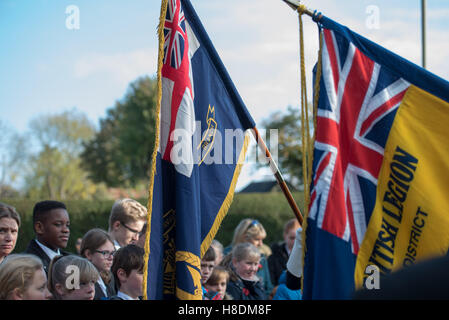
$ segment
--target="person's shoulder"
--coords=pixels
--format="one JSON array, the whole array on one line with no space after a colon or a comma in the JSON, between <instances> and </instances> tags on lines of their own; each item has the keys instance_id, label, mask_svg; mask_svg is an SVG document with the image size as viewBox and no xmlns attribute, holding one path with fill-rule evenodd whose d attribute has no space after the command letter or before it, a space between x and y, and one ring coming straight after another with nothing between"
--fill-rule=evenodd
<instances>
[{"instance_id":1,"label":"person's shoulder","mask_svg":"<svg viewBox=\"0 0 449 320\"><path fill-rule=\"evenodd\" d=\"M285 242L281 241L277 241L279 242L275 242L270 245L272 246L270 246L273 252L273 253L277 251L282 250L285 244Z\"/></svg>"},{"instance_id":2,"label":"person's shoulder","mask_svg":"<svg viewBox=\"0 0 449 320\"><path fill-rule=\"evenodd\" d=\"M81 258L81 256L74 253L69 252L67 251L61 250L59 251L62 256L75 255L80 256Z\"/></svg>"},{"instance_id":3,"label":"person's shoulder","mask_svg":"<svg viewBox=\"0 0 449 320\"><path fill-rule=\"evenodd\" d=\"M109 297L108 300L124 300L122 298L116 295Z\"/></svg>"},{"instance_id":4,"label":"person's shoulder","mask_svg":"<svg viewBox=\"0 0 449 320\"><path fill-rule=\"evenodd\" d=\"M34 239L31 239L28 244L24 252L22 253L27 253L34 254L38 253L40 248L39 247Z\"/></svg>"}]
</instances>

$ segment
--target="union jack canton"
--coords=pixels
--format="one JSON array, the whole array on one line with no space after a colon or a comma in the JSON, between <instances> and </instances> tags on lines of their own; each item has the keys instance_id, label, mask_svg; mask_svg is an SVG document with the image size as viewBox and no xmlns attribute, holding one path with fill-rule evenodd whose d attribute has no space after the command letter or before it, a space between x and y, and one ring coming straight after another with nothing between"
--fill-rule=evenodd
<instances>
[{"instance_id":1,"label":"union jack canton","mask_svg":"<svg viewBox=\"0 0 449 320\"><path fill-rule=\"evenodd\" d=\"M346 288L342 285L354 283L353 275L356 258L372 212L375 206L377 181L384 156L384 148L398 108L410 84L400 77L394 74L362 53L348 38L330 29L323 29L322 72L317 112L316 135L314 149L308 223L306 234L307 243L304 276L305 298L344 298L345 294L335 294L336 292L349 293L353 288ZM313 281L328 282L313 293L308 289L316 286ZM334 268L334 273L328 272L329 268ZM346 278L336 281L335 277Z\"/></svg>"}]
</instances>

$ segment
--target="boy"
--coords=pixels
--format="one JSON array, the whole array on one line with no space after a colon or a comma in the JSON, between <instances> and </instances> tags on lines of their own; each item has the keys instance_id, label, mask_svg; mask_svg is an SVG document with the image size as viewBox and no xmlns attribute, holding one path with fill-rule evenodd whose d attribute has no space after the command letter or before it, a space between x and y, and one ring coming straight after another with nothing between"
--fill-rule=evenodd
<instances>
[{"instance_id":1,"label":"boy","mask_svg":"<svg viewBox=\"0 0 449 320\"><path fill-rule=\"evenodd\" d=\"M122 199L115 202L112 208L109 219L109 234L114 241L114 245L116 250L129 244L137 244L139 237L147 218L147 211L145 207L138 202L132 199L126 198L127 199Z\"/></svg>"},{"instance_id":2,"label":"boy","mask_svg":"<svg viewBox=\"0 0 449 320\"><path fill-rule=\"evenodd\" d=\"M144 262L144 250L136 245L131 244L121 248L116 252L111 269L118 289L117 295L110 298L112 300L140 300L142 295L143 274Z\"/></svg>"},{"instance_id":3,"label":"boy","mask_svg":"<svg viewBox=\"0 0 449 320\"><path fill-rule=\"evenodd\" d=\"M208 280L211 275L213 270L215 266L215 261L216 257L215 250L211 246L206 252L201 260L200 264L201 268L201 280L203 295L203 300L216 300L220 299L220 295L216 292L207 290L204 285Z\"/></svg>"},{"instance_id":4,"label":"boy","mask_svg":"<svg viewBox=\"0 0 449 320\"><path fill-rule=\"evenodd\" d=\"M33 227L36 235L36 239L31 240L25 252L26 253L33 254L39 257L42 261L44 267L44 271L48 274L48 267L52 259L58 255L69 255L70 253L62 251L61 249L66 248L70 234L70 220L65 203L49 200L36 203L33 210Z\"/></svg>"}]
</instances>

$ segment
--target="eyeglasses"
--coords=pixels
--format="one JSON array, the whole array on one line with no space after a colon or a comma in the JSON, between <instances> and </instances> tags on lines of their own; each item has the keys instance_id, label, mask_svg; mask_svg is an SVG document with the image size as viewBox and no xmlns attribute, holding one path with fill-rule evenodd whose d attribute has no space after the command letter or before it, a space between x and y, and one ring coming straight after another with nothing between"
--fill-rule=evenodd
<instances>
[{"instance_id":1,"label":"eyeglasses","mask_svg":"<svg viewBox=\"0 0 449 320\"><path fill-rule=\"evenodd\" d=\"M117 251L110 251L102 250L104 251L97 250L93 250L96 252L102 254L105 259L106 257L106 259L114 256L116 252Z\"/></svg>"},{"instance_id":2,"label":"eyeglasses","mask_svg":"<svg viewBox=\"0 0 449 320\"><path fill-rule=\"evenodd\" d=\"M139 234L140 232L140 231L133 229L129 227L124 223L121 223L121 225L122 225L127 229L133 233L135 234Z\"/></svg>"}]
</instances>

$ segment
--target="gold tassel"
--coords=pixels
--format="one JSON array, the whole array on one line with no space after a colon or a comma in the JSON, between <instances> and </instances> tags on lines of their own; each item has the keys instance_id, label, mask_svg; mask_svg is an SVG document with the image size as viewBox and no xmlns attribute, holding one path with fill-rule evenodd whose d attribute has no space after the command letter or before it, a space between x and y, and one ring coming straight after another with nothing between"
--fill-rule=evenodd
<instances>
[{"instance_id":1,"label":"gold tassel","mask_svg":"<svg viewBox=\"0 0 449 320\"><path fill-rule=\"evenodd\" d=\"M148 268L148 262L150 251L150 240L151 226L154 180L156 173L156 160L159 147L160 121L160 114L162 94L162 77L161 73L164 55L164 36L163 32L168 2L168 0L162 0L161 7L160 19L158 27L158 37L159 41L158 60L157 83L157 102L155 122L155 142L152 157L149 191L148 196L147 212L148 212L145 246L144 266L143 285L143 299L148 300L147 286Z\"/></svg>"}]
</instances>

